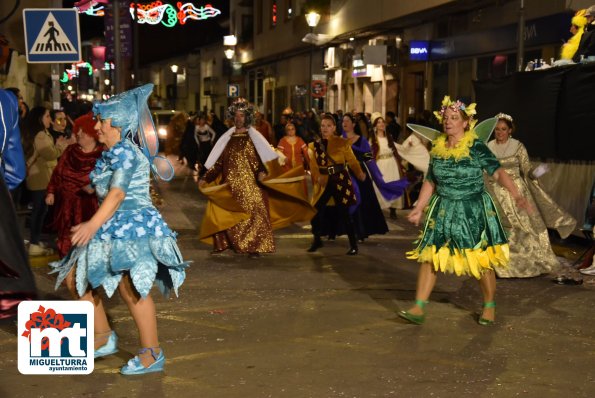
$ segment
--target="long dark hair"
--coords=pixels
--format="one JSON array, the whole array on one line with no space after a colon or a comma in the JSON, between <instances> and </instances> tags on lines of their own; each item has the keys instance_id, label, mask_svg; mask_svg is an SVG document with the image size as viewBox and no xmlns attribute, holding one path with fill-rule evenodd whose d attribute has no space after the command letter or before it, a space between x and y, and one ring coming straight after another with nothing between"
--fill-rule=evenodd
<instances>
[{"instance_id":1,"label":"long dark hair","mask_svg":"<svg viewBox=\"0 0 595 398\"><path fill-rule=\"evenodd\" d=\"M34 150L33 145L35 137L38 133L45 130L45 127L42 120L45 114L49 110L43 106L38 106L33 108L32 108L25 118L23 125L23 130L21 134L23 147L26 158L30 157L33 153Z\"/></svg>"},{"instance_id":2,"label":"long dark hair","mask_svg":"<svg viewBox=\"0 0 595 398\"><path fill-rule=\"evenodd\" d=\"M385 136L387 139L389 148L395 153L395 149L394 140L391 134L386 131L386 123L385 118L379 117L374 120L371 131L372 145L371 145L374 158L378 155L379 150L378 137L376 131L376 125L381 118L385 123Z\"/></svg>"},{"instance_id":3,"label":"long dark hair","mask_svg":"<svg viewBox=\"0 0 595 398\"><path fill-rule=\"evenodd\" d=\"M343 120L346 117L350 119L354 126L354 130L353 130L356 135L360 136L362 135L361 132L359 125L359 124L354 116L350 113L344 113L342 117L341 124Z\"/></svg>"}]
</instances>

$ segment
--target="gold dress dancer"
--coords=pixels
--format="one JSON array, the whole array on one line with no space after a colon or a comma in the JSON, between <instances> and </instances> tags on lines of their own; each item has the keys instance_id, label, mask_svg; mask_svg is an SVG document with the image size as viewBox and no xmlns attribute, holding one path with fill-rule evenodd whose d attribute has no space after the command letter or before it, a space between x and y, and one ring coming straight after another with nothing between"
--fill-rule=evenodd
<instances>
[{"instance_id":1,"label":"gold dress dancer","mask_svg":"<svg viewBox=\"0 0 595 398\"><path fill-rule=\"evenodd\" d=\"M529 216L526 212L518 210L510 193L502 187L492 178L488 178L488 189L494 198L499 211L501 222L507 233L510 247L510 260L508 268L495 268L497 276L505 278L522 278L531 277L550 272L559 266L559 262L552 249L548 234L547 227L557 230L562 238L566 238L576 227L576 220L564 210L558 206L548 194L543 190L534 174L526 148L521 142L511 137L514 130L513 117L500 112L495 130L496 139L489 142L488 146L499 160L502 167L511 177L521 194L527 198L532 207L537 208L536 214Z\"/></svg>"}]
</instances>

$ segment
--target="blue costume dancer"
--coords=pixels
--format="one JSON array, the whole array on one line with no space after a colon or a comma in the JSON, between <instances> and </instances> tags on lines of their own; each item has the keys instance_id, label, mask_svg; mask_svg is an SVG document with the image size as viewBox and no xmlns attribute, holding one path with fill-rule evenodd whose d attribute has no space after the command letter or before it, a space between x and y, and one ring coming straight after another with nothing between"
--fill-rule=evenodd
<instances>
[{"instance_id":1,"label":"blue costume dancer","mask_svg":"<svg viewBox=\"0 0 595 398\"><path fill-rule=\"evenodd\" d=\"M124 374L139 374L164 370L165 356L158 343L154 302L149 294L154 281L166 297L172 289L176 294L184 280L187 264L183 260L176 243L175 234L167 225L151 201L149 190L149 178L151 169L165 179L171 178L173 171L169 166L167 176L161 176L153 164L163 159L156 157L157 143L154 126L146 103L154 85L149 84L117 95L102 103L95 103L93 109L98 121L95 127L98 131L99 140L108 147L89 176L99 198L100 207L92 219L73 228L73 249L59 262L51 263L58 275L56 287L65 280L73 295L92 302L95 307L95 358L117 353L117 335L110 329L100 297L94 289L102 285L109 298L118 289L129 309L139 330L141 349L138 355L129 361L120 371ZM140 147L133 142L140 142Z\"/></svg>"},{"instance_id":2,"label":"blue costume dancer","mask_svg":"<svg viewBox=\"0 0 595 398\"><path fill-rule=\"evenodd\" d=\"M35 299L37 295L33 275L29 266L28 257L23 242L10 192L16 188L25 178L26 170L23 152L20 140L18 105L17 98L9 91L0 89L0 213L3 219L0 225L0 275L0 319L16 317L18 304L24 300Z\"/></svg>"}]
</instances>

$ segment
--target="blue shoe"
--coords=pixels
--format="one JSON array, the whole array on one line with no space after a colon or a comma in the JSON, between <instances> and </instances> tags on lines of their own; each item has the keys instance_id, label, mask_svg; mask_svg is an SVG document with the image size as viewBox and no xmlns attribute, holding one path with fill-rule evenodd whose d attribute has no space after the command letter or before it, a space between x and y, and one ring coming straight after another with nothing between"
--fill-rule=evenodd
<instances>
[{"instance_id":1,"label":"blue shoe","mask_svg":"<svg viewBox=\"0 0 595 398\"><path fill-rule=\"evenodd\" d=\"M155 362L145 368L142 364L138 355L128 361L128 363L121 368L120 373L124 375L134 375L150 373L155 372L160 372L164 370L165 361L165 357L162 349L157 356L153 348L144 348L139 351L139 354L142 354L150 350L152 356L155 360Z\"/></svg>"},{"instance_id":2,"label":"blue shoe","mask_svg":"<svg viewBox=\"0 0 595 398\"><path fill-rule=\"evenodd\" d=\"M114 354L114 353L118 352L117 344L118 342L118 338L115 332L116 331L112 331L109 336L107 342L102 346L94 351L94 357L95 359L103 357Z\"/></svg>"}]
</instances>

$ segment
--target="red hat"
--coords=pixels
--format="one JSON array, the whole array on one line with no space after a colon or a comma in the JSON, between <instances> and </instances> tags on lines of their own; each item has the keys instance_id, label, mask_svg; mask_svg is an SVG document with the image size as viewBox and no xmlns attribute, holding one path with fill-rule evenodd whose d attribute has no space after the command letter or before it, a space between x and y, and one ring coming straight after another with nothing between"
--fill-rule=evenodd
<instances>
[{"instance_id":1,"label":"red hat","mask_svg":"<svg viewBox=\"0 0 595 398\"><path fill-rule=\"evenodd\" d=\"M96 123L92 112L89 113L84 115L76 119L75 118L73 129L73 134L77 134L81 130L89 136L94 138L97 142L98 136L97 132L94 127Z\"/></svg>"}]
</instances>

